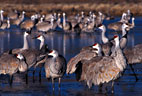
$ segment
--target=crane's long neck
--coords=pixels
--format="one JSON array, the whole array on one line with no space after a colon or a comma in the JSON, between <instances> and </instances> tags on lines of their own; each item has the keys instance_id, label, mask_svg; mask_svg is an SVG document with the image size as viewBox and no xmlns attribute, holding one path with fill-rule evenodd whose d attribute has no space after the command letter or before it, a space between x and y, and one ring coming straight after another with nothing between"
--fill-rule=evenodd
<instances>
[{"instance_id":1,"label":"crane's long neck","mask_svg":"<svg viewBox=\"0 0 142 96\"><path fill-rule=\"evenodd\" d=\"M92 21L92 24L94 28L95 22L95 18L93 14L93 17L91 21Z\"/></svg>"},{"instance_id":2,"label":"crane's long neck","mask_svg":"<svg viewBox=\"0 0 142 96\"><path fill-rule=\"evenodd\" d=\"M135 25L134 19L132 19L132 24L131 28L133 28Z\"/></svg>"},{"instance_id":3,"label":"crane's long neck","mask_svg":"<svg viewBox=\"0 0 142 96\"><path fill-rule=\"evenodd\" d=\"M24 35L24 44L22 49L24 49L24 50L29 48L27 37L27 35Z\"/></svg>"},{"instance_id":4,"label":"crane's long neck","mask_svg":"<svg viewBox=\"0 0 142 96\"><path fill-rule=\"evenodd\" d=\"M60 24L61 21L60 16L57 21L57 24Z\"/></svg>"},{"instance_id":5,"label":"crane's long neck","mask_svg":"<svg viewBox=\"0 0 142 96\"><path fill-rule=\"evenodd\" d=\"M40 49L43 47L44 43L44 39L42 39L40 45Z\"/></svg>"},{"instance_id":6,"label":"crane's long neck","mask_svg":"<svg viewBox=\"0 0 142 96\"><path fill-rule=\"evenodd\" d=\"M105 26L102 30L102 40L104 44L108 42L109 41L105 34L106 33L106 29Z\"/></svg>"},{"instance_id":7,"label":"crane's long neck","mask_svg":"<svg viewBox=\"0 0 142 96\"><path fill-rule=\"evenodd\" d=\"M98 52L98 56L102 56L102 50L100 46L99 45Z\"/></svg>"},{"instance_id":8,"label":"crane's long neck","mask_svg":"<svg viewBox=\"0 0 142 96\"><path fill-rule=\"evenodd\" d=\"M120 47L122 50L126 47L127 43L127 31L124 29L126 29L123 25L122 28L122 37L120 41Z\"/></svg>"},{"instance_id":9,"label":"crane's long neck","mask_svg":"<svg viewBox=\"0 0 142 96\"><path fill-rule=\"evenodd\" d=\"M7 22L8 26L7 24L7 28L10 28L10 20L8 18Z\"/></svg>"},{"instance_id":10,"label":"crane's long neck","mask_svg":"<svg viewBox=\"0 0 142 96\"><path fill-rule=\"evenodd\" d=\"M115 45L113 49L112 48L112 52L111 56L116 56L116 53L119 48L120 50L120 47L119 42L120 44L119 40L115 40L117 39L113 40L115 41Z\"/></svg>"},{"instance_id":11,"label":"crane's long neck","mask_svg":"<svg viewBox=\"0 0 142 96\"><path fill-rule=\"evenodd\" d=\"M120 21L122 22L126 22L126 13L123 13Z\"/></svg>"},{"instance_id":12,"label":"crane's long neck","mask_svg":"<svg viewBox=\"0 0 142 96\"><path fill-rule=\"evenodd\" d=\"M127 33L124 26L123 28L122 26L122 36L126 35Z\"/></svg>"},{"instance_id":13,"label":"crane's long neck","mask_svg":"<svg viewBox=\"0 0 142 96\"><path fill-rule=\"evenodd\" d=\"M20 21L23 21L25 16L24 13L23 13L20 19Z\"/></svg>"},{"instance_id":14,"label":"crane's long neck","mask_svg":"<svg viewBox=\"0 0 142 96\"><path fill-rule=\"evenodd\" d=\"M63 19L63 27L67 26L66 25L66 20L64 19L66 19L64 14Z\"/></svg>"},{"instance_id":15,"label":"crane's long neck","mask_svg":"<svg viewBox=\"0 0 142 96\"><path fill-rule=\"evenodd\" d=\"M1 14L1 21L3 21L3 13L1 12L0 16Z\"/></svg>"},{"instance_id":16,"label":"crane's long neck","mask_svg":"<svg viewBox=\"0 0 142 96\"><path fill-rule=\"evenodd\" d=\"M115 47L115 52L116 56L115 54L114 58L117 66L120 70L121 71L125 70L123 69L126 68L127 63L126 62L125 56L124 56L119 44L119 40L118 40L114 43L116 44Z\"/></svg>"},{"instance_id":17,"label":"crane's long neck","mask_svg":"<svg viewBox=\"0 0 142 96\"><path fill-rule=\"evenodd\" d=\"M123 36L120 41L120 47L122 50L126 47L127 43L127 34Z\"/></svg>"}]
</instances>

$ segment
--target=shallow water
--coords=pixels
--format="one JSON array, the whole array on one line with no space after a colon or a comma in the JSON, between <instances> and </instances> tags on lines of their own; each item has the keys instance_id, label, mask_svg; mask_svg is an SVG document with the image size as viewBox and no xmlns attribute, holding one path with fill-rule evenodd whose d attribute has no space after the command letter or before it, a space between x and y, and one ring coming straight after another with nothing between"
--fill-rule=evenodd
<instances>
[{"instance_id":1,"label":"shallow water","mask_svg":"<svg viewBox=\"0 0 142 96\"><path fill-rule=\"evenodd\" d=\"M37 96L41 95L42 96L55 96L53 95L62 96L91 96L98 95L96 96L111 95L127 95L132 96L136 94L138 95L138 96L142 94L141 87L142 89L142 79L141 81L142 75L142 66L141 64L137 64L134 67L136 74L137 72L138 78L141 79L137 82L136 82L131 70L130 70L129 66L127 67L125 72L123 76L122 76L117 80L115 81L114 90L114 94L111 94L111 88L109 83L107 89L107 94L105 91L105 87L103 87L103 91L102 93L98 93L98 87L94 86L93 88L89 90L84 83L77 82L75 79L75 75L73 74L68 76L66 75L63 77L61 85L61 89L59 92L58 87L58 83L56 80L55 85L55 89L54 93L52 90L52 86L51 81L47 80L45 77L44 67L42 73L42 81L40 84L38 76L39 68L37 68L36 71L35 83L32 82L32 68L30 71L28 75L29 75L29 83L27 86L25 83L25 75L23 74L16 74L14 75L13 86L11 87L9 86L8 81L8 76L3 76L3 74L0 78L0 94L3 96L32 96L32 95ZM101 42L100 34L99 32L95 33L87 34L86 33L78 35L76 34L65 34L57 32L53 32L55 33L49 33L45 35L46 41L45 43L48 44L49 48L58 50L61 55L65 56L65 57L67 61L78 53L82 47L91 45L95 43L96 42ZM23 32L19 28L15 26L11 26L11 28L0 32L0 53L2 53L7 50L15 48L19 48L22 47L23 43ZM136 27L130 31L128 38L128 47L131 47L142 42L142 32L141 34L142 27L142 18L140 17L136 17L135 23ZM34 40L29 37L28 38L30 46L30 47L35 48L39 48L39 43L41 43L37 40ZM107 30L107 35L110 39L114 34L117 34L110 30ZM115 20L105 21L104 22L105 26L106 25L112 22L118 21L121 18L117 17ZM36 32L33 34L38 34L35 30L32 32Z\"/></svg>"}]
</instances>

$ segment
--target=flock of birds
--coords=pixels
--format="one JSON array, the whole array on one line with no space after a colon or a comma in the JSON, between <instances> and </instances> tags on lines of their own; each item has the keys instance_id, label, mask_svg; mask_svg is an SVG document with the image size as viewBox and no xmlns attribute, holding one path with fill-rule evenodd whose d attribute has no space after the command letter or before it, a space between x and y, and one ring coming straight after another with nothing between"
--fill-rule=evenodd
<instances>
[{"instance_id":1,"label":"flock of birds","mask_svg":"<svg viewBox=\"0 0 142 96\"><path fill-rule=\"evenodd\" d=\"M28 72L31 67L34 67L35 70L39 65L44 64L45 71L46 75L46 78L52 78L53 89L54 91L54 79L57 78L59 79L59 89L60 85L61 79L65 73L70 74L75 73L77 81L84 81L90 89L94 85L100 85L105 83L112 82L112 89L113 87L113 81L117 79L126 68L129 64L134 74L135 74L132 64L142 63L142 44L135 45L133 48L126 48L127 42L127 35L129 34L129 30L135 26L133 14L128 10L127 12L123 13L120 21L109 24L107 28L117 31L122 31L122 36L116 35L111 39L108 39L106 35L106 27L103 23L103 20L106 19L105 15L99 11L97 15L90 11L88 15L83 14L85 13L81 11L81 15L77 14L76 16L68 16L68 18L64 12L62 17L60 13L56 14L57 13L45 15L36 14L31 16L31 19L25 19L25 14L24 10L21 14L17 11L14 11L8 14L7 19L4 19L3 14L4 10L0 10L0 17L1 20L0 25L0 29L5 30L3 29L10 28L10 23L20 27L22 29L26 30L23 36L24 40L24 44L22 48L16 48L3 53L0 57L0 74L9 74L10 76L9 82L11 86L12 82L13 74L19 71L26 73L26 83L28 83ZM43 33L50 32L50 30L55 31L61 30L65 32L93 32L97 31L101 32L102 44L96 43L92 45L82 48L80 52L70 59L67 64L66 59L55 50L53 49L49 49L45 42L45 37L41 34L31 38L40 40L40 49L35 49L29 48L27 38L32 32L33 28ZM40 70L39 75L41 79L41 72ZM138 79L136 75L135 75L137 81ZM34 76L34 71L33 72L33 78Z\"/></svg>"}]
</instances>

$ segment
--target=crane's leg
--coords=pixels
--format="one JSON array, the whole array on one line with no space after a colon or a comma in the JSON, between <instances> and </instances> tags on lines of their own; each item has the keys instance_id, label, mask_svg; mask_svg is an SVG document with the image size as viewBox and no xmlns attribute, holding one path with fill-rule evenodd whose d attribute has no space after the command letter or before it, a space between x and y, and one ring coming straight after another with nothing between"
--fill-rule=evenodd
<instances>
[{"instance_id":1,"label":"crane's leg","mask_svg":"<svg viewBox=\"0 0 142 96\"><path fill-rule=\"evenodd\" d=\"M42 69L40 67L39 76L39 81L41 84L41 73Z\"/></svg>"},{"instance_id":2,"label":"crane's leg","mask_svg":"<svg viewBox=\"0 0 142 96\"><path fill-rule=\"evenodd\" d=\"M103 84L100 84L99 87L99 92L102 93L102 90Z\"/></svg>"},{"instance_id":3,"label":"crane's leg","mask_svg":"<svg viewBox=\"0 0 142 96\"><path fill-rule=\"evenodd\" d=\"M128 64L130 67L135 77L137 83L138 79L137 76L134 71L134 67L133 69L132 64Z\"/></svg>"},{"instance_id":4,"label":"crane's leg","mask_svg":"<svg viewBox=\"0 0 142 96\"><path fill-rule=\"evenodd\" d=\"M112 91L110 92L114 93L114 81L112 79Z\"/></svg>"},{"instance_id":5,"label":"crane's leg","mask_svg":"<svg viewBox=\"0 0 142 96\"><path fill-rule=\"evenodd\" d=\"M60 91L61 83L61 78L59 78L59 80L58 84L59 82L58 87L59 91Z\"/></svg>"},{"instance_id":6,"label":"crane's leg","mask_svg":"<svg viewBox=\"0 0 142 96\"><path fill-rule=\"evenodd\" d=\"M25 75L26 77L26 84L28 84L28 70L27 70Z\"/></svg>"},{"instance_id":7,"label":"crane's leg","mask_svg":"<svg viewBox=\"0 0 142 96\"><path fill-rule=\"evenodd\" d=\"M34 69L33 74L33 83L35 83L35 77L34 79L35 71Z\"/></svg>"},{"instance_id":8,"label":"crane's leg","mask_svg":"<svg viewBox=\"0 0 142 96\"><path fill-rule=\"evenodd\" d=\"M52 85L53 93L55 88L54 82L54 78L52 78Z\"/></svg>"},{"instance_id":9,"label":"crane's leg","mask_svg":"<svg viewBox=\"0 0 142 96\"><path fill-rule=\"evenodd\" d=\"M12 88L13 79L13 75L10 75L9 79L9 83Z\"/></svg>"}]
</instances>

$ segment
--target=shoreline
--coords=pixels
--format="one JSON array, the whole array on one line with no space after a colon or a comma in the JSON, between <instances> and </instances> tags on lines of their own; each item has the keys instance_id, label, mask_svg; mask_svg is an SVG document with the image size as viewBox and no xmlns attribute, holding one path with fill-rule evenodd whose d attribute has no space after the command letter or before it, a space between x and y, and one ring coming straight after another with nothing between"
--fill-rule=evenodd
<instances>
[{"instance_id":1,"label":"shoreline","mask_svg":"<svg viewBox=\"0 0 142 96\"><path fill-rule=\"evenodd\" d=\"M12 10L16 9L17 10L22 11L22 10L26 11L26 13L29 17L32 13L33 14L36 12L40 12L41 14L45 14L55 12L66 12L68 14L77 14L75 13L83 11L87 12L92 11L96 12L100 11L106 14L109 14L115 16L121 16L123 12L126 12L129 8L134 15L135 16L142 16L142 11L139 10L142 10L142 3L130 3L126 4L126 3L115 4L111 3L113 4L105 3L107 4L101 3L71 3L70 4L64 3L60 3L54 4L56 3L42 4L2 4L1 2L0 6L0 10L1 9L5 10L5 15Z\"/></svg>"}]
</instances>

